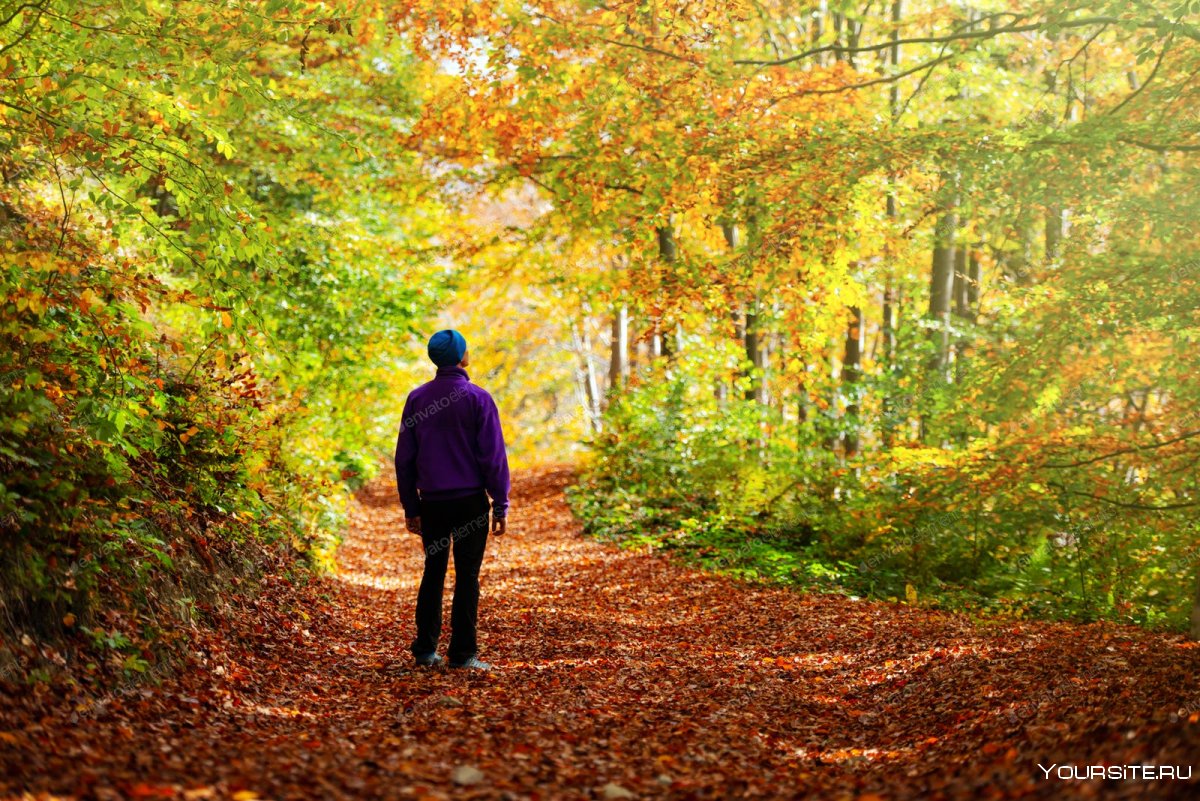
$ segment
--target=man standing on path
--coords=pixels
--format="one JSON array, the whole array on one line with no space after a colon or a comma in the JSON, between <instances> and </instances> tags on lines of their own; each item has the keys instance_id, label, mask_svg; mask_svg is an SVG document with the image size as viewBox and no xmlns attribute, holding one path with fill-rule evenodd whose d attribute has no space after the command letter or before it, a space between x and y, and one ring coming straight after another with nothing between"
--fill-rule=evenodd
<instances>
[{"instance_id":1,"label":"man standing on path","mask_svg":"<svg viewBox=\"0 0 1200 801\"><path fill-rule=\"evenodd\" d=\"M491 666L477 658L476 630L479 594L478 578L489 531L489 510L492 532L499 536L505 533L510 484L506 450L496 405L488 392L469 382L466 339L454 329L436 332L428 342L428 355L437 367L435 378L412 391L406 399L395 454L397 483L408 531L421 535L425 552L424 570L416 606L416 636L410 648L419 666L434 666L444 661L436 652L441 628L443 587L450 553L453 549L456 572L451 618L451 636L448 653L450 667L488 670Z\"/></svg>"}]
</instances>

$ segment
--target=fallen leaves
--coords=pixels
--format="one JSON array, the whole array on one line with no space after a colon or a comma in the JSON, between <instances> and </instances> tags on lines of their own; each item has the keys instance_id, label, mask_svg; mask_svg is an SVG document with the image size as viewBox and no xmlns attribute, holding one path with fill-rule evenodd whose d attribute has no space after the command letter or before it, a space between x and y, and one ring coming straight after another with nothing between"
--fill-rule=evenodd
<instances>
[{"instance_id":1,"label":"fallen leaves","mask_svg":"<svg viewBox=\"0 0 1200 801\"><path fill-rule=\"evenodd\" d=\"M0 698L0 797L41 792L68 798L230 798L241 799L437 798L571 799L794 797L848 799L1017 797L1044 794L1036 763L1187 764L1200 749L1195 710L1200 703L1200 648L1182 640L1119 627L1027 623L979 626L960 616L738 583L584 540L560 498L571 472L560 468L517 475L510 534L490 541L482 575L481 656L498 667L486 676L414 667L407 650L421 555L385 478L361 492L340 557L342 572L304 586L272 578L198 637L190 664L173 678L98 702L67 686L48 686L39 695L17 688ZM1118 794L1096 783L1094 795Z\"/></svg>"}]
</instances>

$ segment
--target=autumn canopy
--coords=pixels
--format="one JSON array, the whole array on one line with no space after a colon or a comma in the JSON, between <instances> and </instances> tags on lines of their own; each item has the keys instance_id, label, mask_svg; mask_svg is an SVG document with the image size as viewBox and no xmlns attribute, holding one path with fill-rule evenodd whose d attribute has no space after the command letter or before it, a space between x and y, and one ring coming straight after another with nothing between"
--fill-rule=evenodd
<instances>
[{"instance_id":1,"label":"autumn canopy","mask_svg":"<svg viewBox=\"0 0 1200 801\"><path fill-rule=\"evenodd\" d=\"M931 656L951 636L973 660L1045 646L1045 632L1101 631L1125 644L1119 659L1181 693L1163 701L1122 694L1121 722L1154 703L1186 722L1200 707L1194 645L1200 622L1200 4L1186 0L989 2L710 0L0 0L0 683L62 699L62 711L173 676L180 666L213 672L218 654L246 649L215 682L226 688L267 647L302 648L306 603L333 603L324 637L349 653L359 646L336 621L374 615L373 636L403 638L413 599L399 574L402 528L385 472L407 391L430 377L428 336L453 327L470 342L470 377L495 397L529 512L528 567L552 583L560 555L577 578L599 587L630 574L669 597L685 570L704 586L697 608L741 592L781 593L780 608L817 614L849 654L866 639L834 624L844 611L854 631L882 631L877 615L915 615L913 648L888 640L887 667L812 661L821 637L714 612L713 632L745 632L777 671L834 671L854 727L900 703L912 715L939 695L875 695L895 660ZM568 759L577 793L720 797L721 783L676 756L606 783ZM799 723L752 746L834 762L911 754L898 730L868 746L846 727L819 734ZM1012 770L1014 731L989 728L997 715L1047 704L1047 661L1020 662L975 734ZM556 590L509 567L530 603L498 607L491 648L523 641L516 622L542 617ZM1187 739L1149 712L1145 752L1112 751L1113 759L1172 756ZM0 740L19 750L44 709L13 708ZM282 621L275 641L236 608L258 595ZM86 777L65 787L23 780L0 789L88 793ZM303 711L283 675L266 709ZM1021 636L1000 645L966 626L970 618ZM830 786L881 793L890 783L824 777ZM556 637L599 638L606 628L583 619ZM772 794L797 774L777 786L744 776L737 792ZM528 661L607 657L541 653L536 637ZM225 776L219 793L268 791ZM617 707L637 697L624 683L607 685ZM387 663L391 640L378 640L368 664Z\"/></svg>"}]
</instances>

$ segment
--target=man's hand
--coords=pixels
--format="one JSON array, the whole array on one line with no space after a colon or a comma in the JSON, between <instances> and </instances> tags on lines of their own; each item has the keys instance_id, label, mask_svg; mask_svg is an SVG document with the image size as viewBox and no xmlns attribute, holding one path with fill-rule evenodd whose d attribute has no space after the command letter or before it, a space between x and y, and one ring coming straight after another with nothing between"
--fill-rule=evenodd
<instances>
[{"instance_id":1,"label":"man's hand","mask_svg":"<svg viewBox=\"0 0 1200 801\"><path fill-rule=\"evenodd\" d=\"M405 517L405 523L407 530L411 533L419 535L421 534L421 518L418 516L414 517Z\"/></svg>"},{"instance_id":2,"label":"man's hand","mask_svg":"<svg viewBox=\"0 0 1200 801\"><path fill-rule=\"evenodd\" d=\"M505 534L506 530L506 517L493 517L492 526L492 533L497 536L501 536Z\"/></svg>"}]
</instances>

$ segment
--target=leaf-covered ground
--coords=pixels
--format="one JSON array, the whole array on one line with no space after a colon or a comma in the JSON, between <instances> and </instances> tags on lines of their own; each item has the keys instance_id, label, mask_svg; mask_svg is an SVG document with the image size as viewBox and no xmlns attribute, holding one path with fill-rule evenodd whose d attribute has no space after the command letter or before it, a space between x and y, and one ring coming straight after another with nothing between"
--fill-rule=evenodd
<instances>
[{"instance_id":1,"label":"leaf-covered ground","mask_svg":"<svg viewBox=\"0 0 1200 801\"><path fill-rule=\"evenodd\" d=\"M570 471L548 468L517 475L509 536L490 542L483 577L480 654L499 668L489 675L413 668L408 652L420 543L404 531L392 484L385 477L362 493L340 558L342 573L302 588L272 581L255 601L227 611L217 629L201 634L187 670L156 685L125 688L101 697L9 687L0 704L0 797L147 798L822 798L1196 797L1198 780L1048 780L1037 765L1200 765L1200 648L1179 638L1115 627L1006 623L980 626L960 616L737 583L582 539L561 498Z\"/></svg>"}]
</instances>

